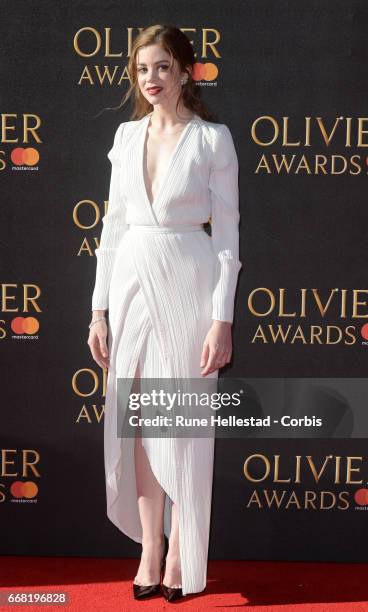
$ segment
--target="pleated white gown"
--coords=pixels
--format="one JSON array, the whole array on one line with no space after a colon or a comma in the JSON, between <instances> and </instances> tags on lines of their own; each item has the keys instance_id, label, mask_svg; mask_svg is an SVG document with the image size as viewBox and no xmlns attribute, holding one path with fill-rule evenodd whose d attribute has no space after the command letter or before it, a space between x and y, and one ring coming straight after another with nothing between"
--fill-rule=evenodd
<instances>
[{"instance_id":1,"label":"pleated white gown","mask_svg":"<svg viewBox=\"0 0 368 612\"><path fill-rule=\"evenodd\" d=\"M142 378L201 378L200 358L205 337L214 319L232 322L238 273L242 265L239 259L239 234L238 161L231 133L226 125L204 121L197 115L186 125L177 143L158 193L151 206L146 191L143 172L144 145L150 114L140 120L121 123L116 132L113 146L108 155L112 165L108 210L103 219L103 227L97 255L96 279L92 300L92 310L109 309L109 367L105 402L104 435L107 511L108 518L125 534L137 542L142 543L142 530L138 509L134 459L134 438L120 438L117 434L117 378L134 378L138 362ZM201 592L206 586L213 471L214 438L146 438L142 440L154 475L166 493L164 527L166 535L170 535L172 502L179 508L179 540L183 594ZM201 227L210 217L212 238ZM209 376L217 381L218 370Z\"/></svg>"}]
</instances>

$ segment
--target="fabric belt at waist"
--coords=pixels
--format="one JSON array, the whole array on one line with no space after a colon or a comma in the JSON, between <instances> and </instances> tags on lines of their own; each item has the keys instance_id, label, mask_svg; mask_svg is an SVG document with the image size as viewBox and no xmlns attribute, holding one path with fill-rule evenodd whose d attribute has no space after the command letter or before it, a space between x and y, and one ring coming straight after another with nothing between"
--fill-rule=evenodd
<instances>
[{"instance_id":1,"label":"fabric belt at waist","mask_svg":"<svg viewBox=\"0 0 368 612\"><path fill-rule=\"evenodd\" d=\"M147 225L133 224L129 224L129 230L146 232L159 233L181 233L198 231L203 230L203 224L189 225L169 225L163 226Z\"/></svg>"}]
</instances>

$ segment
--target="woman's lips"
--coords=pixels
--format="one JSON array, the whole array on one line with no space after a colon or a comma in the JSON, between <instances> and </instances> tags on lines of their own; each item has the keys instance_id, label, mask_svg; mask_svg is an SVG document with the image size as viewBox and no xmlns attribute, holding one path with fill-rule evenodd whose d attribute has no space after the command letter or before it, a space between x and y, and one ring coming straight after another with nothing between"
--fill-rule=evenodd
<instances>
[{"instance_id":1,"label":"woman's lips","mask_svg":"<svg viewBox=\"0 0 368 612\"><path fill-rule=\"evenodd\" d=\"M147 89L148 93L152 95L154 95L160 92L163 89L160 87L153 87L155 88L151 88Z\"/></svg>"}]
</instances>

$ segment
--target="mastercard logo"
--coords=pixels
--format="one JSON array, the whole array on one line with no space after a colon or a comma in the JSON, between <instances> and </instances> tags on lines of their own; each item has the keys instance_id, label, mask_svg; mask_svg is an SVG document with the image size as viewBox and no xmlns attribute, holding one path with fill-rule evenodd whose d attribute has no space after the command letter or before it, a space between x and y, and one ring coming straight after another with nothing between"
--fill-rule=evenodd
<instances>
[{"instance_id":1,"label":"mastercard logo","mask_svg":"<svg viewBox=\"0 0 368 612\"><path fill-rule=\"evenodd\" d=\"M11 327L12 331L16 334L27 334L31 335L37 333L40 327L39 322L35 317L15 317L11 323Z\"/></svg>"},{"instance_id":2,"label":"mastercard logo","mask_svg":"<svg viewBox=\"0 0 368 612\"><path fill-rule=\"evenodd\" d=\"M193 67L192 77L194 81L211 81L216 79L218 75L218 69L216 65L212 63L202 63L196 62Z\"/></svg>"},{"instance_id":3,"label":"mastercard logo","mask_svg":"<svg viewBox=\"0 0 368 612\"><path fill-rule=\"evenodd\" d=\"M14 498L25 498L30 499L36 497L38 491L38 487L35 482L29 481L24 482L16 481L11 484L10 491Z\"/></svg>"},{"instance_id":4,"label":"mastercard logo","mask_svg":"<svg viewBox=\"0 0 368 612\"><path fill-rule=\"evenodd\" d=\"M18 147L11 152L11 160L14 165L22 165L33 166L37 164L40 158L39 153L35 148L30 147L26 148Z\"/></svg>"},{"instance_id":5,"label":"mastercard logo","mask_svg":"<svg viewBox=\"0 0 368 612\"><path fill-rule=\"evenodd\" d=\"M363 488L358 490L357 490L354 495L354 499L357 505L363 506L368 505L368 489Z\"/></svg>"},{"instance_id":6,"label":"mastercard logo","mask_svg":"<svg viewBox=\"0 0 368 612\"><path fill-rule=\"evenodd\" d=\"M361 331L361 336L366 340L368 340L368 323L366 323L366 324L362 326Z\"/></svg>"}]
</instances>

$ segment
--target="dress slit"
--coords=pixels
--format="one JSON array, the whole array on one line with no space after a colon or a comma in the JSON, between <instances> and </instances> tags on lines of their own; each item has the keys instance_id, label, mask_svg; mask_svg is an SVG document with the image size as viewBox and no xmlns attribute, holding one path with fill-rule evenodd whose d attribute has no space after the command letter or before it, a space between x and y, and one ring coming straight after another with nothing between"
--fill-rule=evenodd
<instances>
[{"instance_id":1,"label":"dress slit","mask_svg":"<svg viewBox=\"0 0 368 612\"><path fill-rule=\"evenodd\" d=\"M199 492L195 492L187 485L187 479L195 470L195 465L189 472L185 469L177 470L176 442L174 438L154 438L142 437L142 444L149 462L152 473L165 493L164 518L164 533L169 539L172 522L172 506L174 502L177 508L178 522L179 554L180 559L182 591L185 594L198 588L199 582L205 589L208 541L208 531L202 530L197 518L190 510L195 508L195 499ZM146 333L140 348L136 362L131 389L141 387L137 381L146 378L159 378L166 375L152 328ZM211 439L201 441L207 445L208 459L212 462L213 445ZM202 509L203 515L209 514L208 495L204 495ZM136 511L139 518L139 514L135 470L134 466L134 478L136 493ZM198 440L188 440L188 444L193 448L198 445ZM205 547L198 547L198 542L205 537ZM188 508L187 512L182 512L182 504ZM173 466L173 470L163 469L168 465ZM141 530L138 542L142 543L142 532Z\"/></svg>"},{"instance_id":2,"label":"dress slit","mask_svg":"<svg viewBox=\"0 0 368 612\"><path fill-rule=\"evenodd\" d=\"M164 515L164 535L169 539L172 525L172 507L175 502L177 510L178 520L179 544L179 556L183 582L184 584L183 571L182 555L183 545L183 527L181 519L182 514L179 503L173 499L165 488L157 465L155 465L145 443L146 438L140 435L141 443L151 470L154 477L165 494ZM148 332L141 347L136 363L134 375L131 386L131 392L139 393L141 390L141 385L140 381L145 370L146 365L145 360L147 356L147 346L150 342L150 337ZM136 484L137 496L137 511L139 515L138 500L138 489ZM154 444L157 442L157 438L151 438L150 442ZM140 407L136 414L141 415ZM155 377L159 377L156 369ZM152 350L151 355L155 354ZM135 475L135 483L136 481L136 473Z\"/></svg>"}]
</instances>

